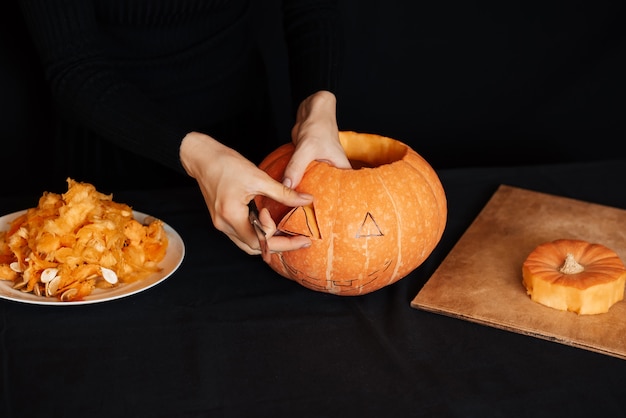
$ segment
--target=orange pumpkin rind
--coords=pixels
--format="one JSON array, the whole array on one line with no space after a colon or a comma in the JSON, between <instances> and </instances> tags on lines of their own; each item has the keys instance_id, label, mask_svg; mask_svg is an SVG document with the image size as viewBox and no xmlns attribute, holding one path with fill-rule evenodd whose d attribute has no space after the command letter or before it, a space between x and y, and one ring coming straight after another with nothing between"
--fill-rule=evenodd
<instances>
[{"instance_id":1,"label":"orange pumpkin rind","mask_svg":"<svg viewBox=\"0 0 626 418\"><path fill-rule=\"evenodd\" d=\"M603 245L574 239L561 239L539 245L529 254L522 267L523 283L531 300L555 309L574 312L581 315L589 315L605 313L616 303L623 300L626 281L626 269L622 261L614 251Z\"/></svg>"},{"instance_id":2,"label":"orange pumpkin rind","mask_svg":"<svg viewBox=\"0 0 626 418\"><path fill-rule=\"evenodd\" d=\"M441 238L447 221L447 205L444 189L435 171L426 160L405 144L394 139L372 134L343 131L338 136L354 169L339 169L322 162L311 162L296 190L312 194L315 198L311 207L288 208L266 197L258 196L256 202L259 208L267 207L282 234L300 234L311 237L312 246L298 250L272 254L270 265L277 273L312 290L340 295L363 295L398 281L420 265L432 252ZM258 166L276 180L281 181L286 166L294 151L294 145L288 142L268 155Z\"/></svg>"}]
</instances>

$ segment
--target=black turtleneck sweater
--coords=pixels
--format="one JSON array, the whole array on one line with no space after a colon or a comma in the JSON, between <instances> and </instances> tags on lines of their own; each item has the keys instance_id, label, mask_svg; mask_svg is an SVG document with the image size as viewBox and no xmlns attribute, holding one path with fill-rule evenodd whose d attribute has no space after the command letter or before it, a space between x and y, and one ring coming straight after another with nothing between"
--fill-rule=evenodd
<instances>
[{"instance_id":1,"label":"black turtleneck sweater","mask_svg":"<svg viewBox=\"0 0 626 418\"><path fill-rule=\"evenodd\" d=\"M276 143L270 143L259 123L271 117L267 109L268 103L260 100L267 97L267 84L255 37L253 8L249 0L20 0L21 9L40 56L48 83L61 118L55 163L61 176L83 177L81 181L105 181L115 175L122 179L153 168L149 164L156 164L184 174L177 149L184 135L193 130L202 131L233 147L264 141L253 146L257 153L247 153L258 157L289 138L276 138ZM334 1L284 0L282 7L294 107L309 94L322 89L335 91L338 67L337 19ZM261 134L256 138L249 138L255 132Z\"/></svg>"}]
</instances>

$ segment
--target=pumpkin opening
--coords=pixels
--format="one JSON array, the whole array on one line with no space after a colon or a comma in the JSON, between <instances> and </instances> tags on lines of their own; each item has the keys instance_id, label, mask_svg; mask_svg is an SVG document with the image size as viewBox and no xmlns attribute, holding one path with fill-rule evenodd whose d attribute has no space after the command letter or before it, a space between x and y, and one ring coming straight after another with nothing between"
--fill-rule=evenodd
<instances>
[{"instance_id":1,"label":"pumpkin opening","mask_svg":"<svg viewBox=\"0 0 626 418\"><path fill-rule=\"evenodd\" d=\"M392 140L391 138L372 136L346 135L341 135L340 140L353 169L365 168L372 168L402 160L406 155L409 149L408 146L398 141Z\"/></svg>"}]
</instances>

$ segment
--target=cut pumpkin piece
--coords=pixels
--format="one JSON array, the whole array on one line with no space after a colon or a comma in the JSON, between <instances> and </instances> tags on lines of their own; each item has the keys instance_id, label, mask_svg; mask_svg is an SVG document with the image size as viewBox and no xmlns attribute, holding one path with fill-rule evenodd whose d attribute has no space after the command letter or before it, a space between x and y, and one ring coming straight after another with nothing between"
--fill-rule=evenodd
<instances>
[{"instance_id":1,"label":"cut pumpkin piece","mask_svg":"<svg viewBox=\"0 0 626 418\"><path fill-rule=\"evenodd\" d=\"M600 244L570 239L560 239L539 245L529 254L522 267L523 284L533 301L555 309L574 312L581 315L605 313L616 303L623 300L626 280L626 268L617 254L610 249Z\"/></svg>"},{"instance_id":2,"label":"cut pumpkin piece","mask_svg":"<svg viewBox=\"0 0 626 418\"><path fill-rule=\"evenodd\" d=\"M321 239L320 231L316 219L314 209L312 205L294 207L280 222L278 226L278 230L289 235L301 235L306 236L312 239Z\"/></svg>"}]
</instances>

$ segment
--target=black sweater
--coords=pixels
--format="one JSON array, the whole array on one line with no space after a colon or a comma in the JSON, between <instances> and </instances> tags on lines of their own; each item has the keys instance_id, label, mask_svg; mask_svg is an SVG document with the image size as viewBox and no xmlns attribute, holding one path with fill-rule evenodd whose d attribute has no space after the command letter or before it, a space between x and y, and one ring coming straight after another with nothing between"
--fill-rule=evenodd
<instances>
[{"instance_id":1,"label":"black sweater","mask_svg":"<svg viewBox=\"0 0 626 418\"><path fill-rule=\"evenodd\" d=\"M103 139L104 147L119 148L183 173L177 148L185 134L193 130L203 131L230 145L229 141L251 142L246 138L229 138L225 130L221 139L220 122L238 119L267 89L255 38L253 8L249 0L20 0L21 8L43 64L45 76L61 115L81 132L69 143L70 131L65 129L60 145L67 164L81 165L76 160L88 160L82 165L101 171L113 162L102 161L101 149L87 143ZM292 95L295 104L315 91L323 89L334 91L336 87L339 53L335 1L285 0L282 5L284 29L289 60ZM66 168L63 176L81 172ZM83 151L75 152L70 148L82 145Z\"/></svg>"}]
</instances>

